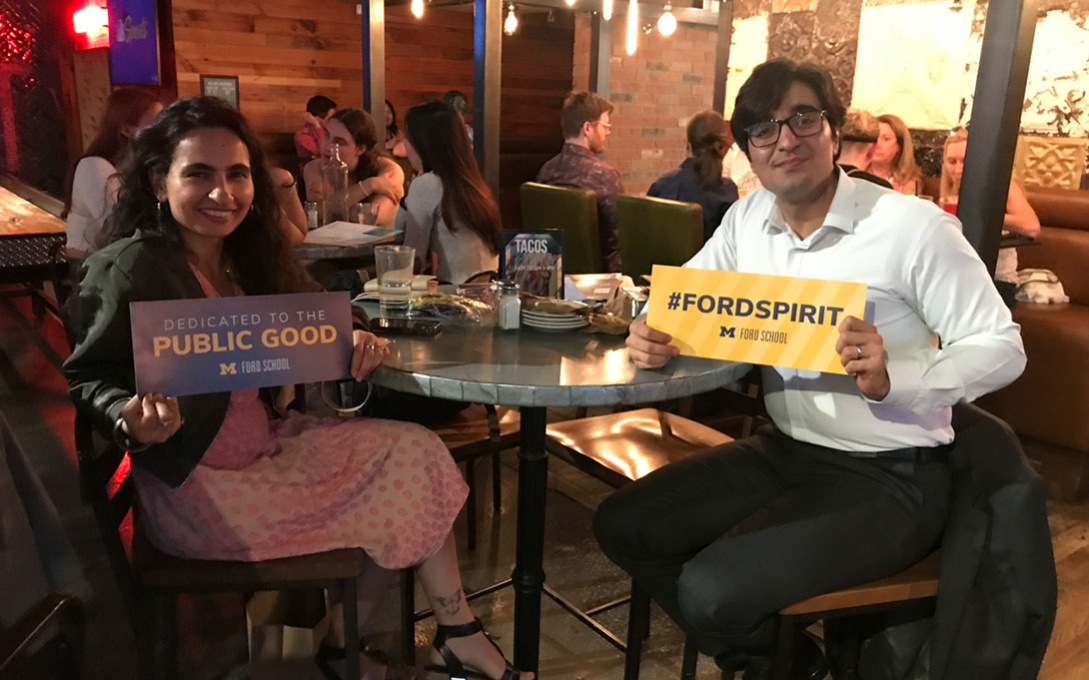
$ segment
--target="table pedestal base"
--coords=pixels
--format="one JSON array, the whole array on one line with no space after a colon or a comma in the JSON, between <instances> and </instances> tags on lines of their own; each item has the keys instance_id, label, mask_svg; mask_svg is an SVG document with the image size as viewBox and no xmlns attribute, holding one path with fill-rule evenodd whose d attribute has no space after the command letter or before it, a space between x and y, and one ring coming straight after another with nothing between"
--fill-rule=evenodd
<instances>
[{"instance_id":1,"label":"table pedestal base","mask_svg":"<svg viewBox=\"0 0 1089 680\"><path fill-rule=\"evenodd\" d=\"M536 674L539 661L541 595L545 576L543 568L544 515L548 467L548 455L545 448L546 428L546 408L524 406L521 410L521 425L522 441L519 452L517 534L516 564L511 578L515 592L514 627L514 664L518 669Z\"/></svg>"}]
</instances>

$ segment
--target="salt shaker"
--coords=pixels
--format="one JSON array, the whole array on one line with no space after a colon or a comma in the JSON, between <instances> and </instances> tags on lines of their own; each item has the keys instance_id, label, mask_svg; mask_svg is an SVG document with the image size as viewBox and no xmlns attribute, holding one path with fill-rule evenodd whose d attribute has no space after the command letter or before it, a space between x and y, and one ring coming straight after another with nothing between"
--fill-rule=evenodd
<instances>
[{"instance_id":1,"label":"salt shaker","mask_svg":"<svg viewBox=\"0 0 1089 680\"><path fill-rule=\"evenodd\" d=\"M520 317L521 305L519 295L519 288L517 284L509 281L499 281L497 285L498 300L497 305L497 326L505 330L519 329L520 325Z\"/></svg>"},{"instance_id":2,"label":"salt shaker","mask_svg":"<svg viewBox=\"0 0 1089 680\"><path fill-rule=\"evenodd\" d=\"M314 230L321 226L320 219L321 211L321 207L317 201L306 201L305 206L306 217L307 217L308 230Z\"/></svg>"}]
</instances>

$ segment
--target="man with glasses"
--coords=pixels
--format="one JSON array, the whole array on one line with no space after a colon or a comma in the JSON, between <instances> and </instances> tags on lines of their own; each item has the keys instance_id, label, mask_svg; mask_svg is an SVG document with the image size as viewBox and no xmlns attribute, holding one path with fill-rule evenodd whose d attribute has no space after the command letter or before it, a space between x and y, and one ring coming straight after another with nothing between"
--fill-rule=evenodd
<instances>
[{"instance_id":1,"label":"man with glasses","mask_svg":"<svg viewBox=\"0 0 1089 680\"><path fill-rule=\"evenodd\" d=\"M961 399L973 400L1015 380L1026 363L1018 329L955 219L930 203L852 179L835 165L845 112L828 73L817 67L778 59L759 66L738 93L731 129L764 186L732 205L711 240L686 266L867 283L867 320L848 317L841 323L836 348L847 375L762 366L764 401L773 424L749 437L666 466L617 492L600 505L593 525L605 553L622 567L724 668L724 679L743 668L745 680L766 676L777 611L806 598L894 574L927 556L939 542L949 506L950 478L946 455L953 438L950 407ZM677 354L667 333L636 321L627 342L633 360L640 368L659 368ZM822 678L827 668L815 643L805 636L798 643L790 678ZM751 367L738 366L738 377Z\"/></svg>"},{"instance_id":2,"label":"man with glasses","mask_svg":"<svg viewBox=\"0 0 1089 680\"><path fill-rule=\"evenodd\" d=\"M617 198L623 191L619 172L599 157L604 151L606 138L611 134L610 116L613 105L595 93L587 91L573 91L565 99L561 115L561 125L566 143L560 153L544 164L538 174L536 181L550 185L578 187L594 191L597 197L599 234L601 245L603 271L619 272L621 268L616 213Z\"/></svg>"}]
</instances>

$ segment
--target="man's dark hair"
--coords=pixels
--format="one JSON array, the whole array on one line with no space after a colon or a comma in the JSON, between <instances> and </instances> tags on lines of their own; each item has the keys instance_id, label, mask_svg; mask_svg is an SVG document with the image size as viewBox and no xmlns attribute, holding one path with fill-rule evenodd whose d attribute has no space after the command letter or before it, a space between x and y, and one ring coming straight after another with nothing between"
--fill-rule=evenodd
<instances>
[{"instance_id":1,"label":"man's dark hair","mask_svg":"<svg viewBox=\"0 0 1089 680\"><path fill-rule=\"evenodd\" d=\"M306 105L306 111L315 117L322 118L331 110L336 109L337 105L332 99L322 95L317 95L310 98Z\"/></svg>"},{"instance_id":2,"label":"man's dark hair","mask_svg":"<svg viewBox=\"0 0 1089 680\"><path fill-rule=\"evenodd\" d=\"M757 67L739 90L730 124L731 131L741 150L749 156L747 128L752 125L769 120L793 83L799 82L809 87L816 95L822 109L826 110L826 119L837 137L845 121L846 111L829 72L821 67L811 63L798 64L786 59L776 59L764 63Z\"/></svg>"}]
</instances>

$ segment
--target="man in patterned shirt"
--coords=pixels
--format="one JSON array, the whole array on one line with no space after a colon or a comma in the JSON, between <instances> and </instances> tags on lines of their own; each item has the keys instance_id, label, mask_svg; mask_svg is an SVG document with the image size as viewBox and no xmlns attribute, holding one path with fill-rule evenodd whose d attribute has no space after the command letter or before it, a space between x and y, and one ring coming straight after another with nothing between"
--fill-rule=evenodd
<instances>
[{"instance_id":1,"label":"man in patterned shirt","mask_svg":"<svg viewBox=\"0 0 1089 680\"><path fill-rule=\"evenodd\" d=\"M605 141L611 132L610 114L614 106L596 93L585 91L572 91L565 99L561 115L561 122L565 143L561 152L546 163L538 174L537 181L545 184L578 187L596 192L598 207L598 224L601 246L603 271L619 272L621 268L616 215L617 198L623 191L619 172L599 158L605 147Z\"/></svg>"}]
</instances>

